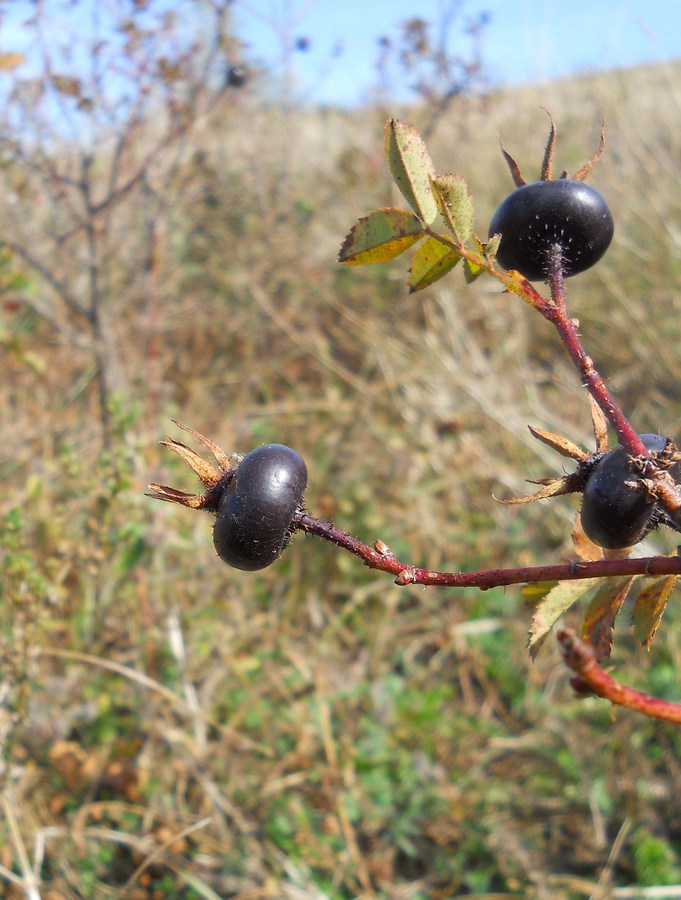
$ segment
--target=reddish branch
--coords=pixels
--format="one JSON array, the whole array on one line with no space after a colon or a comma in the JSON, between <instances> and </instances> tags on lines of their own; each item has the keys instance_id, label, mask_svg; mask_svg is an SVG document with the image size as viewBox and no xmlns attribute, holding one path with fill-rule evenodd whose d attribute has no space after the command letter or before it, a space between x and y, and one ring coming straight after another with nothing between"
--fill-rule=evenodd
<instances>
[{"instance_id":1,"label":"reddish branch","mask_svg":"<svg viewBox=\"0 0 681 900\"><path fill-rule=\"evenodd\" d=\"M576 675L570 682L579 693L592 693L617 705L625 707L651 717L681 725L681 704L664 701L620 684L610 675L603 670L597 661L594 648L577 637L574 628L564 628L559 631L557 636L562 656L566 664Z\"/></svg>"},{"instance_id":2,"label":"reddish branch","mask_svg":"<svg viewBox=\"0 0 681 900\"><path fill-rule=\"evenodd\" d=\"M486 266L489 274L496 278L510 291L519 294L547 320L554 326L581 376L583 383L606 417L618 437L619 442L634 456L651 457L649 452L609 391L595 367L592 359L584 350L578 332L578 321L568 316L564 277L562 249L558 244L554 246L549 266L548 282L551 292L551 299L544 298L527 280L519 282L508 273L489 265L477 254L470 251L463 245L426 227L425 232L431 237L439 240L447 246L453 248L464 258L478 265ZM676 519L681 509L681 498L668 473L658 469L651 476L655 481L660 500L671 515Z\"/></svg>"},{"instance_id":3,"label":"reddish branch","mask_svg":"<svg viewBox=\"0 0 681 900\"><path fill-rule=\"evenodd\" d=\"M376 541L373 548L330 524L304 512L297 512L292 527L326 540L360 558L367 567L393 574L397 585L418 584L464 588L473 587L482 590L507 585L625 575L655 576L681 574L681 556L574 562L554 565L487 570L468 573L432 571L412 566L397 559L382 541ZM595 649L589 644L579 639L573 628L563 628L557 635L562 656L567 666L575 673L570 683L579 694L592 694L650 717L681 725L681 705L661 700L622 685L602 669L597 660Z\"/></svg>"},{"instance_id":4,"label":"reddish branch","mask_svg":"<svg viewBox=\"0 0 681 900\"><path fill-rule=\"evenodd\" d=\"M681 574L681 556L603 560L588 562L572 562L552 565L486 570L474 572L446 572L434 571L410 565L397 559L383 542L378 540L372 548L328 522L319 519L305 512L297 512L292 523L293 528L326 540L360 558L367 567L395 575L395 583L402 586L412 584L454 587L473 587L484 590L499 586L550 581L575 580L599 577L640 575L655 576Z\"/></svg>"},{"instance_id":5,"label":"reddish branch","mask_svg":"<svg viewBox=\"0 0 681 900\"><path fill-rule=\"evenodd\" d=\"M551 301L545 300L535 307L545 319L553 324L591 395L605 415L618 437L619 443L633 456L650 457L650 453L608 390L602 378L595 368L593 361L585 352L578 333L578 321L569 317L567 310L561 247L555 244L551 258L548 282L551 290ZM681 497L670 474L653 463L649 477L655 484L655 494L676 523L681 519Z\"/></svg>"},{"instance_id":6,"label":"reddish branch","mask_svg":"<svg viewBox=\"0 0 681 900\"><path fill-rule=\"evenodd\" d=\"M584 384L605 415L615 431L621 444L633 455L649 457L650 454L608 390L602 378L596 370L592 358L586 354L579 337L577 320L570 318L567 310L563 271L563 259L560 245L554 245L550 262L549 281L552 301L546 301L538 309L545 319L553 324L574 363L581 375Z\"/></svg>"}]
</instances>

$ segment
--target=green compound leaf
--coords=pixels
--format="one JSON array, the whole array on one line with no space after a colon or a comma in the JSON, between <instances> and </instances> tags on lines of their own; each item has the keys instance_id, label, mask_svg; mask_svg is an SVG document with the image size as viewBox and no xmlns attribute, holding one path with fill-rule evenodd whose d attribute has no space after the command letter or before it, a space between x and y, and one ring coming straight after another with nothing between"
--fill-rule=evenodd
<instances>
[{"instance_id":1,"label":"green compound leaf","mask_svg":"<svg viewBox=\"0 0 681 900\"><path fill-rule=\"evenodd\" d=\"M449 247L441 241L431 237L426 240L418 249L412 258L409 275L407 282L411 293L421 290L437 281L445 275L457 264L461 257L453 248Z\"/></svg>"},{"instance_id":2,"label":"green compound leaf","mask_svg":"<svg viewBox=\"0 0 681 900\"><path fill-rule=\"evenodd\" d=\"M447 226L461 244L465 244L473 232L474 205L471 190L464 178L460 175L446 174L431 177L431 186L439 211Z\"/></svg>"},{"instance_id":3,"label":"green compound leaf","mask_svg":"<svg viewBox=\"0 0 681 900\"><path fill-rule=\"evenodd\" d=\"M579 580L558 582L537 604L532 619L528 645L531 658L535 659L541 647L558 619L578 600L588 592L600 581L596 578Z\"/></svg>"},{"instance_id":4,"label":"green compound leaf","mask_svg":"<svg viewBox=\"0 0 681 900\"><path fill-rule=\"evenodd\" d=\"M435 174L434 167L422 138L412 126L389 118L385 131L385 152L392 175L400 191L411 207L426 224L431 225L438 213L438 207L429 181Z\"/></svg>"},{"instance_id":5,"label":"green compound leaf","mask_svg":"<svg viewBox=\"0 0 681 900\"><path fill-rule=\"evenodd\" d=\"M339 262L349 265L357 265L384 262L398 256L423 237L424 233L421 220L411 212L392 208L373 210L354 225L342 244L339 255Z\"/></svg>"},{"instance_id":6,"label":"green compound leaf","mask_svg":"<svg viewBox=\"0 0 681 900\"><path fill-rule=\"evenodd\" d=\"M678 576L674 575L655 580L648 587L641 591L635 602L632 614L632 622L636 639L640 641L643 647L649 651L655 633L660 623L667 604L668 599L676 583Z\"/></svg>"}]
</instances>

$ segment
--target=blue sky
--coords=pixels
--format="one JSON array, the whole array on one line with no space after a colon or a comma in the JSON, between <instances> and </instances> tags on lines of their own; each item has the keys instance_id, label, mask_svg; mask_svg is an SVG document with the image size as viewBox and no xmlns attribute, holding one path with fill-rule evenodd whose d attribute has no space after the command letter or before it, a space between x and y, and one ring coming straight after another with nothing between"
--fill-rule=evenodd
<instances>
[{"instance_id":1,"label":"blue sky","mask_svg":"<svg viewBox=\"0 0 681 900\"><path fill-rule=\"evenodd\" d=\"M482 42L482 64L492 86L547 80L592 69L620 67L681 57L681 0L566 0L562 4L545 0L234 0L232 9L237 35L246 46L243 57L271 74L273 85L285 72L282 49L301 37L309 39L309 49L289 55L296 99L351 106L368 99L378 83L376 64L379 52L377 40L382 34L396 38L398 25L408 18L421 17L437 25L452 8L460 8L452 26L450 48L466 56L470 45L460 26L483 11L490 17ZM0 51L22 50L26 36L19 25L34 8L34 0L0 0ZM109 9L108 0L81 0L70 14L68 0L46 0L44 8L52 14L54 25L69 18L76 22L76 32L87 33L92 29L93 12ZM187 16L188 5L176 0L161 0L170 8L178 7ZM414 97L405 89L402 98ZM119 0L120 8L125 8L125 0Z\"/></svg>"},{"instance_id":2,"label":"blue sky","mask_svg":"<svg viewBox=\"0 0 681 900\"><path fill-rule=\"evenodd\" d=\"M681 57L681 2L677 0L567 0L561 4L545 0L461 0L458 22L486 10L491 17L483 43L483 62L493 84L515 84L565 76L595 68L611 68ZM297 0L235 0L234 19L239 37L248 45L246 56L262 62L275 74L279 74L283 44L300 35L310 39L310 50L292 54L297 95L325 103L355 104L365 98L376 82L377 38L384 33L395 37L397 23L415 16L438 22L443 12L455 5L449 0ZM457 39L461 32L455 27L452 33ZM343 50L334 56L335 45Z\"/></svg>"}]
</instances>

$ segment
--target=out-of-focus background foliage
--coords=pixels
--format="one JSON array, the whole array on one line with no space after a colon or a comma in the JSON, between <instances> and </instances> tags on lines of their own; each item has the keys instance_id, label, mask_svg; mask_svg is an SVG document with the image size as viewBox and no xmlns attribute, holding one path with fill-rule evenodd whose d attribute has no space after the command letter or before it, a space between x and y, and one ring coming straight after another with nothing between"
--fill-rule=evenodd
<instances>
[{"instance_id":1,"label":"out-of-focus background foliage","mask_svg":"<svg viewBox=\"0 0 681 900\"><path fill-rule=\"evenodd\" d=\"M150 480L196 490L191 473L157 443L178 418L234 451L275 440L295 447L309 464L308 508L370 543L380 536L400 557L431 568L471 570L569 559L575 498L510 509L491 498L526 492L525 479L560 473L562 461L529 436L528 422L591 446L587 398L548 325L486 278L465 287L460 271L413 298L404 288L405 262L347 270L335 262L340 241L357 217L380 205L400 205L381 153L386 116L404 117L426 132L436 167L465 175L475 194L479 235L512 185L498 147L498 133L530 179L539 171L550 110L559 127L557 167L575 171L594 152L602 116L607 122L607 154L590 179L612 205L617 236L603 263L568 284L585 343L636 427L680 437L681 155L681 66L669 63L508 90L475 90L475 79L436 82L406 107L383 92L374 105L346 111L282 102L231 32L228 5L205 4L203 37L196 47L172 18L152 22L153 4L136 3L121 27L117 62L89 43L74 68L57 69L52 30L40 34L37 70L23 77L24 60L3 47L0 189L0 471L2 480L0 546L0 879L7 897L354 898L681 896L681 740L677 729L574 696L551 640L533 665L525 652L529 613L519 588L484 592L401 588L319 541L297 535L279 563L256 575L229 570L214 556L209 516L153 502L143 494ZM622 612L613 664L623 681L668 699L681 696L678 600L675 595L649 655L636 645ZM225 84L225 69L243 64L245 84ZM674 540L657 534L643 550L671 551Z\"/></svg>"}]
</instances>

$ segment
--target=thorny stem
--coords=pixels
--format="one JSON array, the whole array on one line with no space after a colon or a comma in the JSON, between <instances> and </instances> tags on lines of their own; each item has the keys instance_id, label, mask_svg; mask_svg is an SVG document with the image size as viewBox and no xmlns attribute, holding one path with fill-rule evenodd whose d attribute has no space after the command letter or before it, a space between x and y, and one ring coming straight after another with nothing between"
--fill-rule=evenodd
<instances>
[{"instance_id":1,"label":"thorny stem","mask_svg":"<svg viewBox=\"0 0 681 900\"><path fill-rule=\"evenodd\" d=\"M648 457L650 454L608 390L602 378L595 368L592 358L585 353L578 332L578 322L568 316L564 281L563 256L561 246L557 244L551 249L548 279L553 303L547 303L539 309L543 317L555 327L570 356L582 377L584 384L616 432L620 443L631 455Z\"/></svg>"},{"instance_id":2,"label":"thorny stem","mask_svg":"<svg viewBox=\"0 0 681 900\"><path fill-rule=\"evenodd\" d=\"M644 575L650 576L681 575L681 556L602 560L587 562L572 562L552 565L488 570L472 572L439 572L413 566L397 559L383 542L378 540L372 548L330 523L319 519L303 511L297 511L292 522L292 528L319 537L356 556L369 568L386 572L395 576L395 583L401 586L413 584L442 586L463 588L472 587L484 590L499 586L550 581L577 580L598 577Z\"/></svg>"},{"instance_id":3,"label":"thorny stem","mask_svg":"<svg viewBox=\"0 0 681 900\"><path fill-rule=\"evenodd\" d=\"M554 326L581 376L585 386L606 417L618 437L619 443L633 456L649 459L651 455L609 391L595 367L592 359L585 351L578 333L578 322L568 316L567 301L564 283L564 259L561 246L557 244L553 246L549 261L548 281L551 292L551 299L545 299L527 280L519 281L460 243L427 227L425 233L457 251L461 257L476 265L482 266L511 292L518 294ZM681 526L681 495L669 473L657 465L653 465L648 477L654 482L657 497L676 524Z\"/></svg>"},{"instance_id":4,"label":"thorny stem","mask_svg":"<svg viewBox=\"0 0 681 900\"><path fill-rule=\"evenodd\" d=\"M325 539L359 557L367 567L394 574L397 585L417 584L456 587L474 587L482 590L513 584L584 579L598 577L644 575L681 575L681 556L605 560L530 567L522 567L471 572L436 572L408 565L395 558L387 546L378 540L372 548L328 523L300 511L293 520L292 527ZM545 299L527 280L520 283L461 244L426 227L426 233L457 250L462 257L477 265L481 264L509 290L522 295L557 331L586 387L616 433L620 444L633 456L650 458L649 452L609 391L582 344L578 331L579 322L568 315L563 254L560 245L555 245L550 254L548 280L552 300ZM599 667L594 647L578 639L573 629L565 628L557 634L564 662L576 673L571 683L578 693L591 692L602 698L649 716L681 725L681 705L664 701L623 686ZM658 498L675 521L681 521L681 497L669 473L654 465L650 477L655 483Z\"/></svg>"},{"instance_id":5,"label":"thorny stem","mask_svg":"<svg viewBox=\"0 0 681 900\"><path fill-rule=\"evenodd\" d=\"M437 232L427 226L424 230L427 235L456 250L461 257L476 265L481 265L509 291L519 294L549 322L555 327L571 358L579 372L587 389L603 412L616 434L621 445L633 456L650 457L650 453L612 396L594 365L592 358L585 351L578 333L578 322L568 316L567 301L564 283L564 259L561 246L557 243L552 249L549 261L548 281L551 292L551 300L544 298L527 280L519 282L459 242ZM681 521L681 500L668 474L658 469L651 477L656 481L660 500L675 520Z\"/></svg>"},{"instance_id":6,"label":"thorny stem","mask_svg":"<svg viewBox=\"0 0 681 900\"><path fill-rule=\"evenodd\" d=\"M603 577L643 575L648 576L681 575L681 556L618 559L539 566L465 572L438 572L412 566L397 559L382 541L377 540L373 548L335 527L332 523L321 520L299 509L294 517L291 527L326 540L358 557L368 568L393 574L397 585L430 585L485 590L499 586ZM577 638L573 629L565 628L558 632L559 647L566 665L576 673L570 683L578 694L592 693L615 704L629 708L647 716L681 725L681 705L664 701L623 686L599 666L594 648L589 644Z\"/></svg>"},{"instance_id":7,"label":"thorny stem","mask_svg":"<svg viewBox=\"0 0 681 900\"><path fill-rule=\"evenodd\" d=\"M625 707L651 717L681 725L681 704L661 700L623 685L602 669L597 660L594 648L589 644L579 639L573 628L562 628L557 635L561 654L565 663L575 674L571 681L573 687L581 694L592 693L617 705Z\"/></svg>"},{"instance_id":8,"label":"thorny stem","mask_svg":"<svg viewBox=\"0 0 681 900\"><path fill-rule=\"evenodd\" d=\"M611 395L589 356L585 352L578 334L578 323L568 316L564 280L563 254L560 245L552 247L548 277L553 302L539 308L540 313L554 325L571 358L581 374L585 385L615 431L620 444L633 456L650 457L649 452ZM570 683L578 694L592 693L617 705L628 708L647 716L681 725L681 704L665 701L624 686L603 670L598 662L595 648L588 643L579 639L573 628L563 628L556 634L564 663L575 673ZM678 492L669 474L656 466L652 472L659 498L672 517L677 521L681 504Z\"/></svg>"},{"instance_id":9,"label":"thorny stem","mask_svg":"<svg viewBox=\"0 0 681 900\"><path fill-rule=\"evenodd\" d=\"M563 254L560 245L555 244L550 254L548 280L551 292L552 302L545 302L537 307L541 315L555 327L570 356L581 375L585 386L604 414L616 433L620 444L633 456L649 458L650 453L612 396L594 365L592 358L586 354L578 333L578 322L568 316L564 281ZM654 466L649 478L655 482L658 499L677 524L681 519L681 497L669 473Z\"/></svg>"}]
</instances>

